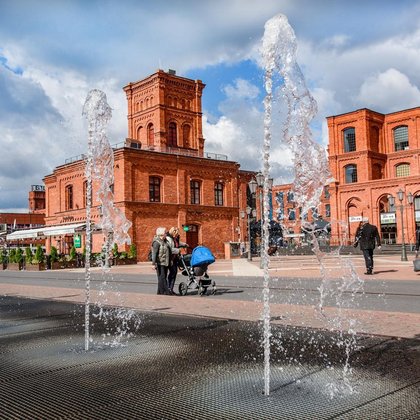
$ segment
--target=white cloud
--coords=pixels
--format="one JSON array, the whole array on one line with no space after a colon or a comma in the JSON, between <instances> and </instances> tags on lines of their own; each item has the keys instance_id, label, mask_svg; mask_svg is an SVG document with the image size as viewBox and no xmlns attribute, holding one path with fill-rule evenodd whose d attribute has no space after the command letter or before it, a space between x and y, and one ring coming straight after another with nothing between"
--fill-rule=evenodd
<instances>
[{"instance_id":1,"label":"white cloud","mask_svg":"<svg viewBox=\"0 0 420 420\"><path fill-rule=\"evenodd\" d=\"M364 103L367 108L378 109L399 110L419 106L420 104L420 91L417 86L413 85L406 75L395 69L391 68L375 76L372 76L366 79L361 86L357 99L360 103Z\"/></svg>"}]
</instances>

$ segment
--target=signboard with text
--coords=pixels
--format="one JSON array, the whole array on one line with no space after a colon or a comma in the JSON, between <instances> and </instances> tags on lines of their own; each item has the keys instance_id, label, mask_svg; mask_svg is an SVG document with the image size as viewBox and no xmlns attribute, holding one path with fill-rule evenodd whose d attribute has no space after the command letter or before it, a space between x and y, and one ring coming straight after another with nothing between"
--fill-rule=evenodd
<instances>
[{"instance_id":1,"label":"signboard with text","mask_svg":"<svg viewBox=\"0 0 420 420\"><path fill-rule=\"evenodd\" d=\"M81 236L79 235L75 235L74 238L74 244L75 248L81 248Z\"/></svg>"},{"instance_id":2,"label":"signboard with text","mask_svg":"<svg viewBox=\"0 0 420 420\"><path fill-rule=\"evenodd\" d=\"M382 213L381 212L380 217L381 224L395 224L396 222L396 218L395 213Z\"/></svg>"}]
</instances>

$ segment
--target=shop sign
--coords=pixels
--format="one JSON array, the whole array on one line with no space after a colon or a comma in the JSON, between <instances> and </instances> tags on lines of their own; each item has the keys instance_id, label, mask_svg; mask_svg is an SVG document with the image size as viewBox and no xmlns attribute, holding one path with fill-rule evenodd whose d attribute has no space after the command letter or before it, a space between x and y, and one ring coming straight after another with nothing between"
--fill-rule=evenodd
<instances>
[{"instance_id":1,"label":"shop sign","mask_svg":"<svg viewBox=\"0 0 420 420\"><path fill-rule=\"evenodd\" d=\"M349 223L360 222L362 221L362 216L353 216L349 217Z\"/></svg>"},{"instance_id":2,"label":"shop sign","mask_svg":"<svg viewBox=\"0 0 420 420\"><path fill-rule=\"evenodd\" d=\"M79 235L75 235L74 238L74 244L75 248L81 248L81 236Z\"/></svg>"},{"instance_id":3,"label":"shop sign","mask_svg":"<svg viewBox=\"0 0 420 420\"><path fill-rule=\"evenodd\" d=\"M381 224L395 224L396 222L396 220L395 213L391 212L393 213L382 213L380 214L380 218Z\"/></svg>"}]
</instances>

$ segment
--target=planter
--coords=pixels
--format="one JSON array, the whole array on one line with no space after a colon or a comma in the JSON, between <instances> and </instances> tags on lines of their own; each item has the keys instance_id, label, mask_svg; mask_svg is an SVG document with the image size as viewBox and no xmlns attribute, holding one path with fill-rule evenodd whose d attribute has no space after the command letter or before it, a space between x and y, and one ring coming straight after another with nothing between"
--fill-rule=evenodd
<instances>
[{"instance_id":1,"label":"planter","mask_svg":"<svg viewBox=\"0 0 420 420\"><path fill-rule=\"evenodd\" d=\"M77 268L78 266L77 260L73 260L75 261L66 261L65 264L65 268Z\"/></svg>"},{"instance_id":2,"label":"planter","mask_svg":"<svg viewBox=\"0 0 420 420\"><path fill-rule=\"evenodd\" d=\"M117 258L113 260L115 266L116 265L128 265L137 264L137 260L134 258L129 258L119 259Z\"/></svg>"},{"instance_id":3,"label":"planter","mask_svg":"<svg viewBox=\"0 0 420 420\"><path fill-rule=\"evenodd\" d=\"M22 263L11 263L9 262L7 266L7 269L10 270L14 271L18 271L22 269Z\"/></svg>"},{"instance_id":4,"label":"planter","mask_svg":"<svg viewBox=\"0 0 420 420\"><path fill-rule=\"evenodd\" d=\"M46 269L46 267L45 263L38 263L36 264L26 264L26 271L42 271Z\"/></svg>"},{"instance_id":5,"label":"planter","mask_svg":"<svg viewBox=\"0 0 420 420\"><path fill-rule=\"evenodd\" d=\"M59 262L61 261L54 261L56 262L51 262L51 269L62 269L66 268L66 263L65 261Z\"/></svg>"}]
</instances>

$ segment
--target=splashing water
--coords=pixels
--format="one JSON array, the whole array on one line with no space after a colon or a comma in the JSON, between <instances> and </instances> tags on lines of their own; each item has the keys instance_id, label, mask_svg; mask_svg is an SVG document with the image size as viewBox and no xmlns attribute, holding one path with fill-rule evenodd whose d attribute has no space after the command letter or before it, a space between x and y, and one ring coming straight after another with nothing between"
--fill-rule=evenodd
<instances>
[{"instance_id":1,"label":"splashing water","mask_svg":"<svg viewBox=\"0 0 420 420\"><path fill-rule=\"evenodd\" d=\"M302 214L307 214L310 209L318 206L323 189L331 177L328 164L326 153L322 146L313 141L312 134L309 124L317 112L317 103L307 89L303 75L297 62L297 41L293 30L289 24L286 16L280 14L266 22L263 47L264 51L264 61L266 70L272 73L277 69L283 80L282 94L286 100L288 109L287 116L284 126L284 139L292 152L295 176L294 185L294 197L297 207L302 207Z\"/></svg>"},{"instance_id":2,"label":"splashing water","mask_svg":"<svg viewBox=\"0 0 420 420\"><path fill-rule=\"evenodd\" d=\"M295 34L285 15L279 14L266 22L262 46L262 55L265 71L265 86L266 90L264 128L264 234L264 289L263 293L264 307L264 392L267 396L269 392L270 323L268 259L268 197L269 151L271 140L271 117L273 97L273 82L275 75L280 76L282 84L281 93L287 104L287 115L284 125L282 140L287 144L292 153L294 172L293 190L296 207L301 208L302 222L310 209L317 209L325 185L332 181L325 150L322 146L313 141L309 125L317 112L317 105L306 86L304 78L296 59L297 45ZM335 288L330 286L323 262L324 256L320 250L316 237L312 234L313 250L321 267L322 283L320 289L320 312L325 316L323 309L325 297L330 293L334 294L339 311L339 316L330 320L333 327L339 331L338 346L345 348L344 380L351 371L349 364L350 353L356 347L355 338L354 320L345 318L342 311L344 296L353 295L361 289L360 280L351 264L346 264L340 260L343 268L342 282ZM314 224L307 223L305 227L309 231L314 231ZM349 333L349 339L344 338L343 330Z\"/></svg>"},{"instance_id":3,"label":"splashing water","mask_svg":"<svg viewBox=\"0 0 420 420\"><path fill-rule=\"evenodd\" d=\"M132 243L128 232L131 224L120 209L115 207L111 188L114 182L114 155L106 134L106 128L112 116L112 112L104 92L94 89L89 92L84 105L82 114L88 120L88 148L85 173L87 180L86 229L86 250L85 273L86 292L85 307L85 350L89 350L89 331L90 281L91 277L90 262L92 242L91 212L92 204L92 182L99 186L96 197L100 205L101 217L98 227L100 227L104 236L103 252L104 256L103 267L108 269L112 241L121 245Z\"/></svg>"}]
</instances>

